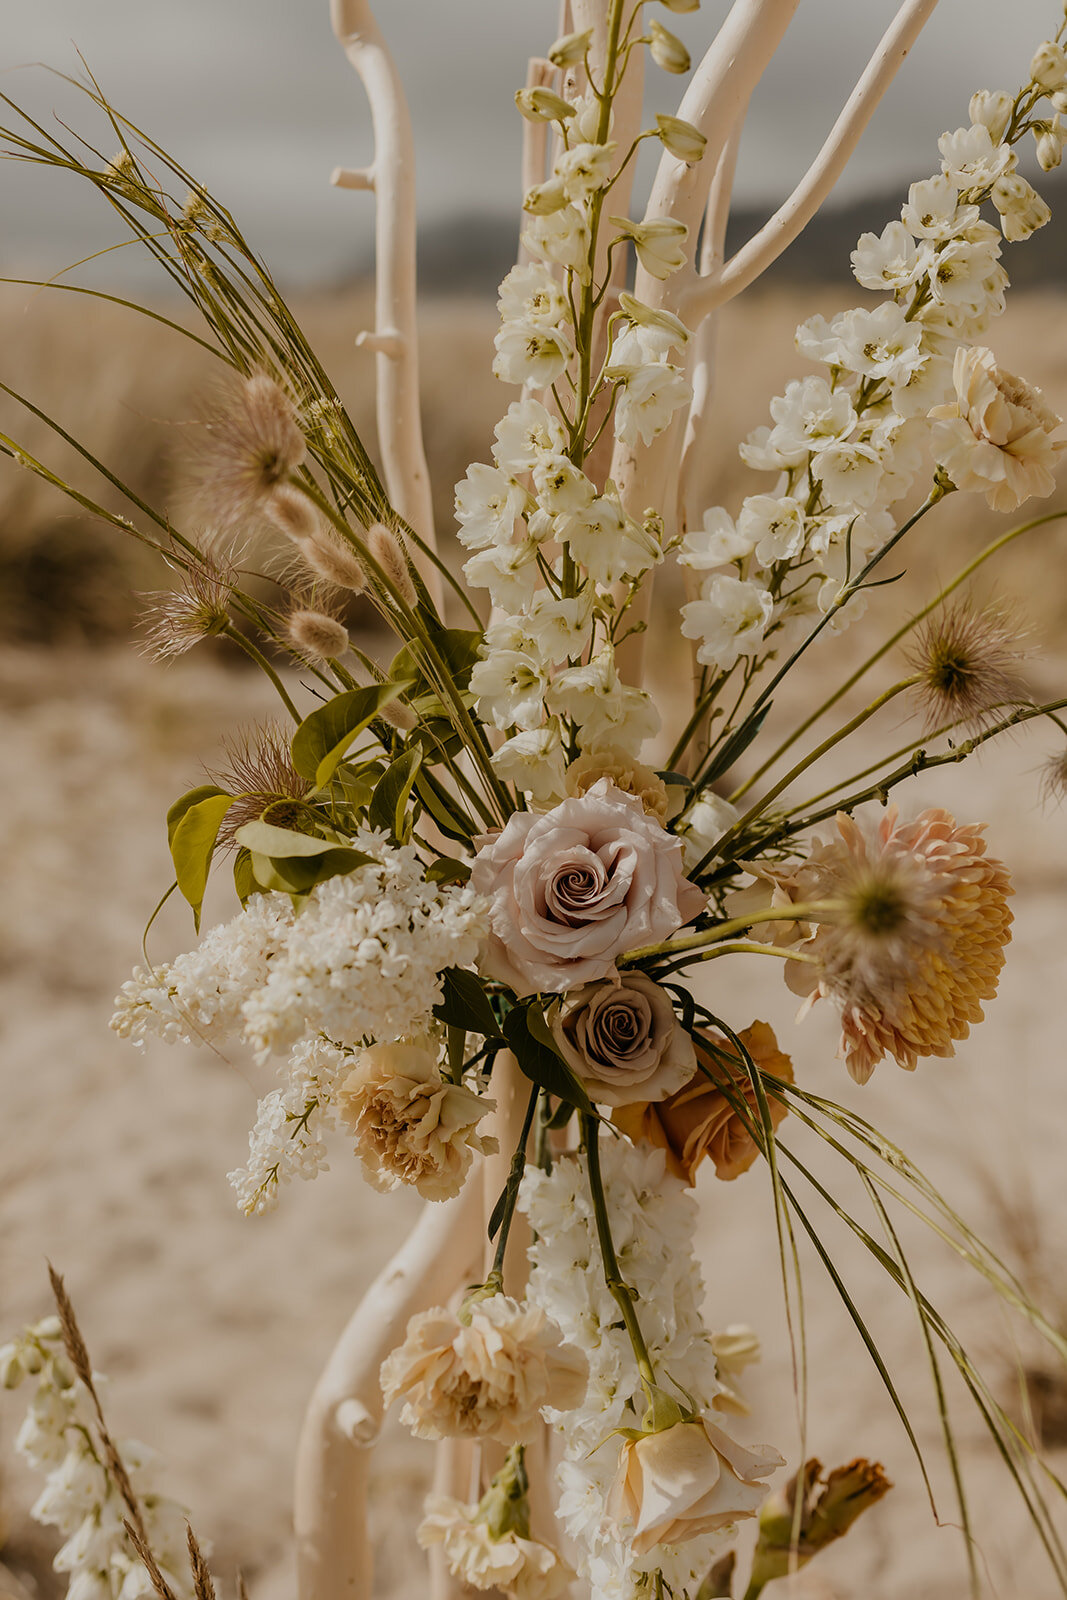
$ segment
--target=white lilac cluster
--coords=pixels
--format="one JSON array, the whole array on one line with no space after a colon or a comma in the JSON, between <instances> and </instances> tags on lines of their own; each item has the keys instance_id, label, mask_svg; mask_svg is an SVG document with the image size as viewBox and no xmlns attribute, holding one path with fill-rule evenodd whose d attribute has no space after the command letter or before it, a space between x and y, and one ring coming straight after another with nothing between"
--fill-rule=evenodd
<instances>
[{"instance_id":1,"label":"white lilac cluster","mask_svg":"<svg viewBox=\"0 0 1067 1600\"><path fill-rule=\"evenodd\" d=\"M573 1544L572 1560L597 1600L628 1600L642 1592L643 1572L660 1570L675 1596L696 1592L723 1540L721 1531L673 1546L661 1544L638 1558L607 1513L606 1502L619 1465L621 1441L612 1430L639 1426L647 1404L630 1342L605 1283L584 1162L578 1155L557 1159L550 1174L530 1166L524 1177L519 1200L535 1235L527 1297L558 1325L564 1339L587 1356L591 1375L584 1403L575 1410L544 1413L555 1424L563 1445L558 1518ZM684 1184L666 1171L664 1152L618 1140L602 1142L604 1188L610 1198L612 1231L622 1275L636 1290L641 1329L665 1389L674 1392L671 1381L707 1410L722 1392L715 1349L700 1315L704 1286L692 1249L698 1208Z\"/></svg>"},{"instance_id":2,"label":"white lilac cluster","mask_svg":"<svg viewBox=\"0 0 1067 1600\"><path fill-rule=\"evenodd\" d=\"M199 1040L217 1047L237 1037L252 1045L261 1062L278 1055L282 1061L282 1084L260 1102L247 1165L230 1175L245 1211L264 1211L276 1202L279 1186L293 1176L312 1177L327 1166L323 1134L333 1125L338 1077L360 1047L433 1031L432 1008L441 999L443 970L473 964L487 930L487 902L465 886L429 883L414 846L391 846L382 833L360 829L352 843L374 859L351 874L330 879L313 890L297 917L285 894L254 895L236 918L209 931L198 949L150 972L140 968L120 992L111 1027L140 1044L151 1034L170 1042Z\"/></svg>"},{"instance_id":3,"label":"white lilac cluster","mask_svg":"<svg viewBox=\"0 0 1067 1600\"><path fill-rule=\"evenodd\" d=\"M696 575L699 595L683 607L683 634L698 642L697 660L722 673L784 642L790 626L829 610L845 582L896 529L889 508L909 491L924 461L930 411L953 391L953 354L979 336L1002 310L1008 278L1000 260L1002 239L1021 239L1048 220L1048 209L1016 170L1017 156L1005 139L1016 103L1010 94L981 92L970 101L971 125L940 138L941 172L911 186L900 220L861 237L850 260L860 285L889 297L874 308L852 308L832 318L812 317L797 329L797 350L828 368L826 373L792 381L771 404L772 426L758 428L740 449L748 466L778 475L772 493L746 497L737 518L714 506L683 541L678 560ZM863 597L835 615L844 622L861 615ZM980 204L992 199L1001 227L982 218Z\"/></svg>"},{"instance_id":4,"label":"white lilac cluster","mask_svg":"<svg viewBox=\"0 0 1067 1600\"><path fill-rule=\"evenodd\" d=\"M35 1521L55 1528L64 1541L53 1561L54 1570L67 1576L67 1600L140 1600L155 1592L147 1570L131 1544L122 1524L129 1513L102 1462L91 1398L64 1355L59 1319L51 1316L27 1330L21 1339L0 1348L0 1378L8 1389L28 1379L36 1381L29 1408L16 1437L16 1448L32 1469L44 1476L44 1487L30 1511ZM142 1510L149 1544L163 1573L178 1600L188 1600L192 1592L186 1557L186 1514L181 1506L155 1491L156 1457L145 1445L126 1440L117 1447Z\"/></svg>"},{"instance_id":5,"label":"white lilac cluster","mask_svg":"<svg viewBox=\"0 0 1067 1600\"><path fill-rule=\"evenodd\" d=\"M683 324L624 295L604 369L590 379L588 415L569 422L555 385L573 375L578 339L575 307L591 287L591 218L617 168L615 144L597 141L602 108L589 94L561 112L559 150L550 179L527 194L524 246L533 259L511 270L500 286L495 374L526 391L496 426L492 464L475 463L455 490L459 538L472 553L463 570L472 586L487 588L496 612L470 683L484 719L510 736L494 756L496 771L544 805L562 798L565 755L611 746L634 755L658 727L659 717L648 694L619 680L614 651L625 629L626 598L645 572L663 559L662 520L650 510L638 521L626 511L610 479L601 491L575 460L591 416L602 417L608 389L614 436L625 445L648 444L691 397L690 385L671 355L689 337ZM682 265L685 226L662 218L636 225L612 217L618 238L630 241L645 268L662 278ZM551 404L534 397L549 389Z\"/></svg>"}]
</instances>

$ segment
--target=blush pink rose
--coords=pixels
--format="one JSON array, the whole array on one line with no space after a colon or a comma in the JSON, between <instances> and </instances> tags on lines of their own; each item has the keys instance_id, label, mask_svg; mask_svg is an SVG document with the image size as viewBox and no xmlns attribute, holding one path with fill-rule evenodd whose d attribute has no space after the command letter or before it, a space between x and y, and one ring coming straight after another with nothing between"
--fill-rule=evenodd
<instances>
[{"instance_id":1,"label":"blush pink rose","mask_svg":"<svg viewBox=\"0 0 1067 1600\"><path fill-rule=\"evenodd\" d=\"M475 892L490 898L490 934L480 964L482 973L510 986L519 997L538 992L562 992L614 975L617 956L667 938L704 909L705 895L683 875L681 842L645 812L640 800L603 778L583 795L565 800L546 814L516 813L501 832L480 837L469 884Z\"/></svg>"}]
</instances>

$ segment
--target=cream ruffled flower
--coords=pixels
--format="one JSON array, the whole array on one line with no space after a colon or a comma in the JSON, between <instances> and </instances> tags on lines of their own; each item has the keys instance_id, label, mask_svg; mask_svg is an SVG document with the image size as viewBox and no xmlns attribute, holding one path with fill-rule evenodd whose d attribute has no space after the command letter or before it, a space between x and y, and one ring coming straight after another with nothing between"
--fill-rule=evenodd
<instances>
[{"instance_id":1,"label":"cream ruffled flower","mask_svg":"<svg viewBox=\"0 0 1067 1600\"><path fill-rule=\"evenodd\" d=\"M425 1199L444 1200L460 1193L475 1152L485 1155L497 1150L496 1139L477 1133L477 1123L496 1103L442 1077L433 1053L422 1044L404 1041L372 1046L362 1051L357 1066L343 1079L338 1092L339 1116L356 1136L357 1148L368 1181L378 1190L387 1191L402 1183L412 1184Z\"/></svg>"},{"instance_id":2,"label":"cream ruffled flower","mask_svg":"<svg viewBox=\"0 0 1067 1600\"><path fill-rule=\"evenodd\" d=\"M624 1441L618 1471L609 1495L608 1514L623 1530L632 1527L633 1554L642 1557L659 1544L677 1544L727 1526L741 1518L755 1515L767 1492L761 1480L782 1464L782 1458L773 1448L741 1446L708 1418L679 1421L669 1428Z\"/></svg>"},{"instance_id":3,"label":"cream ruffled flower","mask_svg":"<svg viewBox=\"0 0 1067 1600\"><path fill-rule=\"evenodd\" d=\"M655 771L617 747L605 745L578 757L567 769L565 779L567 795L579 796L585 793L601 778L608 778L619 791L631 794L640 800L646 813L662 824L666 821L669 803L667 787Z\"/></svg>"},{"instance_id":4,"label":"cream ruffled flower","mask_svg":"<svg viewBox=\"0 0 1067 1600\"><path fill-rule=\"evenodd\" d=\"M584 1398L589 1368L584 1354L561 1341L559 1331L540 1308L499 1294L474 1303L467 1325L443 1308L433 1308L410 1319L404 1343L388 1357L381 1368L381 1383L387 1405L399 1396L405 1398L402 1420L418 1437L435 1440L447 1437L489 1437L508 1444L522 1442L547 1403L559 1410L570 1410Z\"/></svg>"},{"instance_id":5,"label":"cream ruffled flower","mask_svg":"<svg viewBox=\"0 0 1067 1600\"><path fill-rule=\"evenodd\" d=\"M554 1548L510 1530L495 1539L486 1522L477 1518L478 1509L443 1495L430 1495L426 1501L426 1516L416 1533L421 1548L442 1544L450 1571L456 1578L478 1590L497 1590L517 1600L556 1600L565 1593L574 1574Z\"/></svg>"},{"instance_id":6,"label":"cream ruffled flower","mask_svg":"<svg viewBox=\"0 0 1067 1600\"><path fill-rule=\"evenodd\" d=\"M952 1056L955 1045L983 1015L981 1002L994 996L1013 917L1006 902L1013 892L1007 870L1000 861L986 856L983 824L960 826L946 810L930 809L908 824L900 824L893 806L874 829L839 813L836 835L817 843L810 858L793 875L788 889L804 902L831 900L844 905L835 920L817 923L801 950L818 958L819 965L788 963L787 982L812 1002L827 995L842 1011L841 1053L854 1079L864 1083L887 1052L910 1071L921 1056Z\"/></svg>"},{"instance_id":7,"label":"cream ruffled flower","mask_svg":"<svg viewBox=\"0 0 1067 1600\"><path fill-rule=\"evenodd\" d=\"M992 510L1011 512L1031 496L1048 496L1055 488L1054 467L1063 442L1054 443L1050 437L1062 420L1047 406L1040 391L998 367L990 349L975 346L957 348L953 368L955 401L934 407L928 414L937 424L934 443L940 462L958 489L983 492Z\"/></svg>"}]
</instances>

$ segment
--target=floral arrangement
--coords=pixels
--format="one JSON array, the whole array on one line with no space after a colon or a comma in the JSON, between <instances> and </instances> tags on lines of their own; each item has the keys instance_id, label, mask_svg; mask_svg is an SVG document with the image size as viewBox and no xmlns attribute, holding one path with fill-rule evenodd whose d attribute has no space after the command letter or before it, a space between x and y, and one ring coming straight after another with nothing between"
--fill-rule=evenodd
<instances>
[{"instance_id":1,"label":"floral arrangement","mask_svg":"<svg viewBox=\"0 0 1067 1600\"><path fill-rule=\"evenodd\" d=\"M278 1072L231 1181L242 1210L262 1215L342 1145L379 1191L409 1184L430 1203L410 1260L375 1290L338 1348L328 1406L311 1409L298 1471L298 1526L307 1595L367 1592L363 1525L338 1532L336 1507L357 1473L350 1444L372 1438L384 1402L421 1438L449 1444L454 1492L431 1495L417 1537L452 1578L528 1600L589 1591L597 1600L730 1595L739 1525L759 1519L744 1600L811 1559L889 1489L883 1469L862 1459L828 1473L813 1459L772 1489L783 1456L744 1437L746 1373L760 1347L748 1328L705 1326L692 1184L705 1159L724 1182L761 1165L774 1189L788 1301L795 1223L811 1238L869 1344L894 1404L895 1388L802 1204L797 1182L811 1180L916 1307L938 1379L937 1346L965 1376L1067 1593L1067 1567L1030 1450L910 1273L887 1210L901 1197L1062 1351L1063 1341L912 1163L854 1111L810 1091L766 1021L723 1015L699 969L742 952L767 958L807 1008L821 1001L840 1015L840 1058L860 1085L881 1064L950 1056L994 995L1010 935L1012 882L977 822L896 801L909 780L1039 716L1064 733L1062 700L1033 702L1009 622L954 596L981 563L1054 512L1005 532L772 747L764 729L778 689L823 633L857 621L890 553L951 493L978 494L998 514L1053 491L1060 419L981 342L1005 302L1004 248L1047 222L1049 210L1017 167L1027 135L1048 171L1067 140L1067 23L1039 48L1020 90L976 93L967 124L941 137L939 172L912 185L899 217L858 241L852 270L879 301L800 325L796 347L819 371L789 383L740 453L768 482L733 512L688 498L708 386L710 320L807 219L834 175L819 172L782 224L722 261L735 129L724 128L722 62L757 78L781 34L758 3L735 6L675 115L640 125L641 67L688 73L688 51L645 2L605 0L549 50L515 100L528 128L522 259L501 283L494 373L514 390L487 453L455 488L463 581L437 555L426 507L407 324L377 330L387 484L383 484L326 376L230 213L90 88L122 146L111 164L92 164L39 127L6 131L13 153L90 180L200 312L230 378L184 461L180 518L130 497L130 517L79 501L159 551L178 585L152 602L146 642L161 657L222 635L269 675L285 720L258 728L167 814L175 883L198 924L209 874L227 862L240 908L186 953L140 966L121 992L112 1026L125 1039L246 1046ZM78 1600L209 1592L198 1546L187 1577L166 1500L135 1516L143 1458L95 1440L103 1416L68 1302L5 1351L5 1382L38 1384L19 1447L49 1478L36 1512L67 1538L57 1562ZM656 569L673 562L685 573L680 629L694 651L693 699L681 713L653 702L642 660ZM920 719L905 747L801 800L795 785L897 695ZM862 1179L889 1244L882 1246L813 1176L782 1125L822 1138ZM909 640L905 675L800 756L794 748L892 648ZM870 70L869 107L932 6L905 5ZM397 641L391 660L375 659L348 631L345 605L362 595ZM634 157L643 140L662 148L647 214L628 217ZM356 65L378 44L363 6L339 30ZM266 536L279 598L266 602L244 579ZM944 1424L974 1583L973 1537L947 1417ZM57 482L45 464L3 439L17 465ZM403 196L378 194L400 238ZM300 691L278 674L279 655L299 667ZM1050 781L1066 782L1062 739ZM494 1191L483 1216L477 1172Z\"/></svg>"}]
</instances>

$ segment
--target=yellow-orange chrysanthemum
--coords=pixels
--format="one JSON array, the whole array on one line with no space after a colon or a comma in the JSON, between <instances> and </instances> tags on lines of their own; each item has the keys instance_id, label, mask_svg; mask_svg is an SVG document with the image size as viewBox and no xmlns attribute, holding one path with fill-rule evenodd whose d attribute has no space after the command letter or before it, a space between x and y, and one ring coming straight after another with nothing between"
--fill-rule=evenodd
<instances>
[{"instance_id":1,"label":"yellow-orange chrysanthemum","mask_svg":"<svg viewBox=\"0 0 1067 1600\"><path fill-rule=\"evenodd\" d=\"M817 958L817 964L789 963L789 986L810 999L831 998L842 1014L841 1053L853 1078L864 1083L887 1053L911 1071L921 1056L953 1056L955 1045L983 1015L982 1002L994 996L1013 917L1006 902L1013 891L1005 865L986 855L985 824L959 825L947 811L931 808L910 823L899 823L896 808L888 809L877 827L865 826L843 813L836 818L836 834L817 842L809 859L798 869L789 887L802 901L833 901L839 908L832 920L818 922L800 950Z\"/></svg>"}]
</instances>

